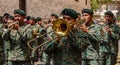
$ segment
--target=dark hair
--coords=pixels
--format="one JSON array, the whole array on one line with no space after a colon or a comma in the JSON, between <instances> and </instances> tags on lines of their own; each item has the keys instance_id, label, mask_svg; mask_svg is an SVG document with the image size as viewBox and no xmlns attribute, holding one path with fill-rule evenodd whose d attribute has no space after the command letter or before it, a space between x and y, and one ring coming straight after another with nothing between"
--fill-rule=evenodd
<instances>
[{"instance_id":1,"label":"dark hair","mask_svg":"<svg viewBox=\"0 0 120 65\"><path fill-rule=\"evenodd\" d=\"M13 16L8 16L8 19L15 20Z\"/></svg>"},{"instance_id":2,"label":"dark hair","mask_svg":"<svg viewBox=\"0 0 120 65\"><path fill-rule=\"evenodd\" d=\"M3 18L5 16L9 16L9 14L8 13L4 13Z\"/></svg>"},{"instance_id":3,"label":"dark hair","mask_svg":"<svg viewBox=\"0 0 120 65\"><path fill-rule=\"evenodd\" d=\"M11 16L7 13L4 13L3 17L6 17L8 19L9 16Z\"/></svg>"},{"instance_id":4,"label":"dark hair","mask_svg":"<svg viewBox=\"0 0 120 65\"><path fill-rule=\"evenodd\" d=\"M58 15L56 14L51 14L51 16L56 16L54 17L58 18Z\"/></svg>"},{"instance_id":5,"label":"dark hair","mask_svg":"<svg viewBox=\"0 0 120 65\"><path fill-rule=\"evenodd\" d=\"M29 20L30 20L31 16L27 16L26 19Z\"/></svg>"},{"instance_id":6,"label":"dark hair","mask_svg":"<svg viewBox=\"0 0 120 65\"><path fill-rule=\"evenodd\" d=\"M76 14L80 15L82 14L78 13Z\"/></svg>"}]
</instances>

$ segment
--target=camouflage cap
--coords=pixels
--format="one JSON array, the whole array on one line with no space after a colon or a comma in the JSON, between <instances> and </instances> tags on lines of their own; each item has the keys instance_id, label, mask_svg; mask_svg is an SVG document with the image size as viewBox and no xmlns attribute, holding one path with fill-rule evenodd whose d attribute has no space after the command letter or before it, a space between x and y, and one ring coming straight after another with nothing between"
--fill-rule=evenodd
<instances>
[{"instance_id":1,"label":"camouflage cap","mask_svg":"<svg viewBox=\"0 0 120 65\"><path fill-rule=\"evenodd\" d=\"M64 8L66 9L62 10L61 14L63 15L67 15L75 19L77 19L78 15L77 17L77 12L75 10L68 8Z\"/></svg>"},{"instance_id":2,"label":"camouflage cap","mask_svg":"<svg viewBox=\"0 0 120 65\"><path fill-rule=\"evenodd\" d=\"M114 15L111 11L107 11L106 13L105 11L105 15L107 15L113 17L114 17Z\"/></svg>"},{"instance_id":3,"label":"camouflage cap","mask_svg":"<svg viewBox=\"0 0 120 65\"><path fill-rule=\"evenodd\" d=\"M30 19L35 20L36 20L35 17L30 17Z\"/></svg>"},{"instance_id":4,"label":"camouflage cap","mask_svg":"<svg viewBox=\"0 0 120 65\"><path fill-rule=\"evenodd\" d=\"M38 21L42 20L39 16L38 18L37 16L36 21Z\"/></svg>"},{"instance_id":5,"label":"camouflage cap","mask_svg":"<svg viewBox=\"0 0 120 65\"><path fill-rule=\"evenodd\" d=\"M84 9L82 10L82 14L85 13L89 13L87 14L93 15L95 13L90 9Z\"/></svg>"},{"instance_id":6,"label":"camouflage cap","mask_svg":"<svg viewBox=\"0 0 120 65\"><path fill-rule=\"evenodd\" d=\"M20 9L16 9L15 11L14 9L14 14L18 14L24 16L26 15L24 11Z\"/></svg>"}]
</instances>

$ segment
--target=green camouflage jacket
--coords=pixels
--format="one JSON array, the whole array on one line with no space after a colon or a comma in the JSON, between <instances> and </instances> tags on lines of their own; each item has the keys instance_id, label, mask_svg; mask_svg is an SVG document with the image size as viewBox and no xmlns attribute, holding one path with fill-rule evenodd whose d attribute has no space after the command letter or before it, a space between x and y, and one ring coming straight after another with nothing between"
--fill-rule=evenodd
<instances>
[{"instance_id":1,"label":"green camouflage jacket","mask_svg":"<svg viewBox=\"0 0 120 65\"><path fill-rule=\"evenodd\" d=\"M20 30L13 30L13 29L9 31L3 33L7 33L3 35L3 37L5 40L10 42L10 50L8 54L8 60L15 61L20 61L29 60L29 53L30 55L29 50L26 42L27 40L23 38L25 38L23 34L25 26L21 26Z\"/></svg>"},{"instance_id":2,"label":"green camouflage jacket","mask_svg":"<svg viewBox=\"0 0 120 65\"><path fill-rule=\"evenodd\" d=\"M112 53L116 53L118 50L118 41L120 38L120 27L115 23L113 24L108 25L104 25L103 24L101 33L102 35L102 39L105 41L103 42L102 43L100 46L100 51L103 52ZM106 31L106 27L107 27L111 28L112 32L111 34Z\"/></svg>"},{"instance_id":3,"label":"green camouflage jacket","mask_svg":"<svg viewBox=\"0 0 120 65\"><path fill-rule=\"evenodd\" d=\"M0 25L0 64L3 60L4 54L4 43L2 37L2 31L3 33L2 28L3 24L1 22Z\"/></svg>"},{"instance_id":4,"label":"green camouflage jacket","mask_svg":"<svg viewBox=\"0 0 120 65\"><path fill-rule=\"evenodd\" d=\"M85 50L84 49L88 46L89 41L87 40L87 36L85 35L84 34L82 31L72 30L74 31L69 32L68 36L62 37L59 42L58 42L54 40L48 43L46 46L45 52L49 55L52 55L53 63L55 65L81 65L81 52Z\"/></svg>"},{"instance_id":5,"label":"green camouflage jacket","mask_svg":"<svg viewBox=\"0 0 120 65\"><path fill-rule=\"evenodd\" d=\"M93 24L88 27L89 32L87 33L89 42L89 45L82 54L82 59L99 59L99 53L98 55L99 51L99 42L101 41L101 37L100 30L101 26Z\"/></svg>"},{"instance_id":6,"label":"green camouflage jacket","mask_svg":"<svg viewBox=\"0 0 120 65\"><path fill-rule=\"evenodd\" d=\"M109 28L111 28L112 32L111 35L109 32L108 35L108 41L110 44L111 52L114 53L118 53L118 40L120 40L120 27L115 23L112 24L111 25L110 23Z\"/></svg>"}]
</instances>

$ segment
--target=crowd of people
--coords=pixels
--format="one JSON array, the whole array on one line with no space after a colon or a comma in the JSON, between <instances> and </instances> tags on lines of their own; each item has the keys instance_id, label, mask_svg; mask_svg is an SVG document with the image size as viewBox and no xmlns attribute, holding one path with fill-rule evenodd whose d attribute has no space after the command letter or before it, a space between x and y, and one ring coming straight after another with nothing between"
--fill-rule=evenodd
<instances>
[{"instance_id":1,"label":"crowd of people","mask_svg":"<svg viewBox=\"0 0 120 65\"><path fill-rule=\"evenodd\" d=\"M94 18L94 12L90 9L82 9L81 13L79 13L74 10L70 8L64 8L60 13L60 17L56 14L51 14L51 16L49 20L45 21L40 17L38 17L26 16L26 14L23 10L19 9L14 10L14 15L10 15L9 13L5 13L4 15L0 17L0 65L34 65L34 61L35 62L39 60L44 63L41 65L114 65L117 63L118 49L118 42L120 39L120 26L116 23L116 19L114 15L111 11L108 11L104 13L104 19L100 19L100 18L96 20ZM63 35L65 32L65 36L61 36L58 34L60 31ZM59 27L55 27L55 23L57 26ZM28 44L29 41L29 46Z\"/></svg>"}]
</instances>

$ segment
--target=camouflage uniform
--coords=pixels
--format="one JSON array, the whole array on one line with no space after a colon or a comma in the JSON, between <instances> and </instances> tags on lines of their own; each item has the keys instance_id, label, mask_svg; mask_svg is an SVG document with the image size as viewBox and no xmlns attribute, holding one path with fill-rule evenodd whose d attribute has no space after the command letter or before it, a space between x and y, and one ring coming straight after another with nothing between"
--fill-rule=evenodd
<instances>
[{"instance_id":1,"label":"camouflage uniform","mask_svg":"<svg viewBox=\"0 0 120 65\"><path fill-rule=\"evenodd\" d=\"M99 65L99 60L98 62L99 58L99 44L98 44L101 38L99 37L101 37L100 32L100 26L99 25L91 24L88 28L89 32L87 33L89 34L88 38L89 42L90 40L89 45L82 54L82 65Z\"/></svg>"},{"instance_id":2,"label":"camouflage uniform","mask_svg":"<svg viewBox=\"0 0 120 65\"><path fill-rule=\"evenodd\" d=\"M54 39L53 38L53 33L50 33L49 32L53 31L52 28L52 26L48 26L47 30L46 28L47 32L48 33L50 34L46 35L48 36L48 40Z\"/></svg>"},{"instance_id":3,"label":"camouflage uniform","mask_svg":"<svg viewBox=\"0 0 120 65\"><path fill-rule=\"evenodd\" d=\"M73 30L67 35L69 36L62 37L59 42L58 42L54 40L48 43L46 46L45 52L49 55L49 54L52 55L53 63L55 65L81 65L81 53L87 46L89 42L88 40L84 40L82 39L87 39L87 36L81 33L84 33L81 31Z\"/></svg>"},{"instance_id":4,"label":"camouflage uniform","mask_svg":"<svg viewBox=\"0 0 120 65\"><path fill-rule=\"evenodd\" d=\"M25 26L21 26L20 30L12 30L14 29L7 31L9 32L5 32L7 33L3 35L4 40L5 39L8 38L8 40L10 43L10 49L8 55L8 62L9 60L8 65L30 65L30 56L29 58L30 54L29 56L30 52L29 49L26 43L27 40L25 38L23 34L23 33Z\"/></svg>"},{"instance_id":5,"label":"camouflage uniform","mask_svg":"<svg viewBox=\"0 0 120 65\"><path fill-rule=\"evenodd\" d=\"M101 64L99 65L115 65L117 59L116 59L118 51L118 41L120 33L120 29L118 25L116 25L115 20L116 22L116 18L115 18L113 13L110 11L108 11L104 13L106 15L104 17L106 21L105 25L101 28L103 29L102 33L103 31L102 35L104 40L105 41L101 43L100 46L100 53L101 63L100 61Z\"/></svg>"},{"instance_id":6,"label":"camouflage uniform","mask_svg":"<svg viewBox=\"0 0 120 65\"><path fill-rule=\"evenodd\" d=\"M103 25L102 29L104 30L102 32L103 36L102 34L103 38L101 38L105 41L101 43L100 46L100 56L101 60L100 58L101 62L100 60L100 65L115 65L117 59L118 49L118 43L120 32L119 28L120 30L119 26L114 23L114 24L107 25ZM108 25L110 29L111 27L112 31L112 34L108 33L105 29Z\"/></svg>"},{"instance_id":7,"label":"camouflage uniform","mask_svg":"<svg viewBox=\"0 0 120 65\"><path fill-rule=\"evenodd\" d=\"M110 33L112 34L108 33L108 41L110 45L111 51L111 65L115 65L117 59L118 49L118 42L120 34L120 27L115 23L111 23L113 24L109 24L109 28L112 29L112 33Z\"/></svg>"},{"instance_id":8,"label":"camouflage uniform","mask_svg":"<svg viewBox=\"0 0 120 65\"><path fill-rule=\"evenodd\" d=\"M105 25L101 25L100 33L102 37L101 36L101 40L99 44L99 61L100 65L111 65L109 63L110 58L109 54L110 50L109 48L110 48L108 44L108 34L106 30L105 29L106 26ZM108 63L109 64L105 64L106 62L105 61L109 62Z\"/></svg>"},{"instance_id":9,"label":"camouflage uniform","mask_svg":"<svg viewBox=\"0 0 120 65\"><path fill-rule=\"evenodd\" d=\"M46 42L47 41L49 41L54 39L55 37L55 35L52 35L56 33L50 31L52 31L53 31L52 26L48 26L46 29L47 33L49 33L50 34L47 34ZM45 60L45 65L51 65L49 64L53 63L52 54L49 54L43 53L43 57L44 55L43 59L45 59L44 62ZM52 33L50 33L48 32L50 32ZM49 24L50 24L50 23L49 22Z\"/></svg>"},{"instance_id":10,"label":"camouflage uniform","mask_svg":"<svg viewBox=\"0 0 120 65\"><path fill-rule=\"evenodd\" d=\"M38 35L38 28L34 25L27 25L27 27L26 25L27 29L25 33L26 38L29 40L34 39L36 36L37 33ZM35 58L36 53L35 55L35 50L31 50L31 59L35 61L36 59L35 60L36 56ZM32 44L33 47L35 47L39 44L38 43L35 39L35 41L33 41L29 44ZM33 34L34 32L35 34L35 35Z\"/></svg>"},{"instance_id":11,"label":"camouflage uniform","mask_svg":"<svg viewBox=\"0 0 120 65\"><path fill-rule=\"evenodd\" d=\"M2 28L3 24L1 22L0 24L0 65L4 64L3 63L4 53L4 43L2 37Z\"/></svg>"},{"instance_id":12,"label":"camouflage uniform","mask_svg":"<svg viewBox=\"0 0 120 65\"><path fill-rule=\"evenodd\" d=\"M39 32L40 34L43 29L44 25L42 23L41 25L37 24L35 25L38 29L39 27Z\"/></svg>"},{"instance_id":13,"label":"camouflage uniform","mask_svg":"<svg viewBox=\"0 0 120 65\"><path fill-rule=\"evenodd\" d=\"M51 60L51 56L47 55L44 51L44 50L46 46L47 45L44 45L40 47L39 50L40 61L44 64L42 65L50 65ZM40 40L41 44L42 44L46 42L50 41L47 37L47 33L45 36L41 37L40 38L41 42ZM45 34L46 33L48 32L46 30L42 30L40 34L41 35Z\"/></svg>"}]
</instances>

